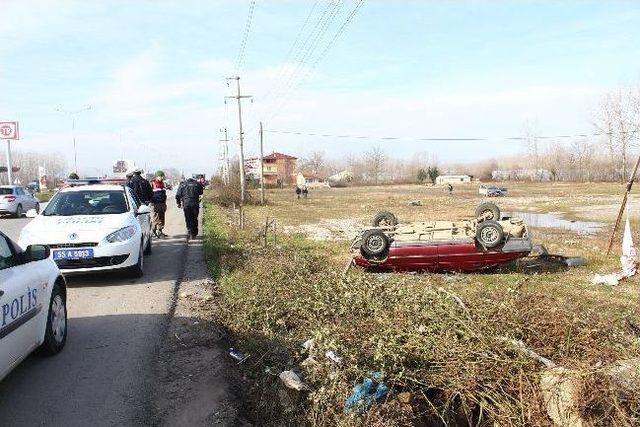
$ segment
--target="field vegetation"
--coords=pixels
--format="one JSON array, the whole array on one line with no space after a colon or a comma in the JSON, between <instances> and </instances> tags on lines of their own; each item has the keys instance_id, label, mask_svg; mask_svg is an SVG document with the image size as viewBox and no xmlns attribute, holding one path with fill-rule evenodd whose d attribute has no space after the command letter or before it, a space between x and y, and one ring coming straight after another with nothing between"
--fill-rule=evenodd
<instances>
[{"instance_id":1,"label":"field vegetation","mask_svg":"<svg viewBox=\"0 0 640 427\"><path fill-rule=\"evenodd\" d=\"M342 270L348 258L348 228L364 226L378 209L393 210L402 221L469 217L481 199L475 186L456 186L451 196L444 188L418 185L312 190L308 199L297 200L292 190L270 190L267 206L245 206L247 226L239 231L236 211L214 204L215 194L210 193L205 215L205 242L211 270L218 283L219 297L214 308L219 321L230 330L239 349L251 355L240 367L253 383L254 419L265 425L417 425L608 425L637 425L640 421L640 396L638 392L640 345L635 327L640 322L637 278L632 278L613 288L589 283L594 273L613 271L620 266L615 256L605 257L606 242L622 187L616 184L553 184L510 184L509 197L497 200L504 211L560 212L570 218L602 221L605 227L592 235L551 228L533 228L534 239L556 254L584 256L589 265L568 270L525 274L514 268L491 274L375 274L354 270L343 276ZM344 403L355 385L369 372L380 372L392 392L366 410L345 413ZM309 388L305 392L285 388L277 374L285 370L295 370ZM270 230L266 248L260 231L267 220L276 220L276 237ZM343 359L339 364L324 355L331 350ZM308 351L301 346L312 338L314 346ZM335 224L342 224L346 230L335 230ZM332 232L314 233L324 227ZM631 204L635 220L637 205ZM408 203L420 200L419 207Z\"/></svg>"}]
</instances>

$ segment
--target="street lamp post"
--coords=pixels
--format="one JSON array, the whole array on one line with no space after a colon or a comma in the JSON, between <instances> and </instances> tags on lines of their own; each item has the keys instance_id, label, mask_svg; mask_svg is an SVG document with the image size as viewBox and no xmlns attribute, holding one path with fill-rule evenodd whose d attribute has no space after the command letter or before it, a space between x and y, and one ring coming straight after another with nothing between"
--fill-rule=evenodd
<instances>
[{"instance_id":1,"label":"street lamp post","mask_svg":"<svg viewBox=\"0 0 640 427\"><path fill-rule=\"evenodd\" d=\"M74 153L74 171L77 175L78 171L77 158L77 147L75 130L75 126L76 116L81 113L92 109L92 105L88 105L83 108L78 110L73 111L69 111L58 108L55 110L61 113L71 116L72 120L72 133Z\"/></svg>"}]
</instances>

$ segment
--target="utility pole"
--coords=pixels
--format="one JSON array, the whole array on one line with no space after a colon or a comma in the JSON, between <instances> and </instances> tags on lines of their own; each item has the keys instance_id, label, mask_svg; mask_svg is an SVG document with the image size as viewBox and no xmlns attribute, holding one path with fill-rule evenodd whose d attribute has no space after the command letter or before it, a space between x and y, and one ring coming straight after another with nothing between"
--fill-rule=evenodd
<instances>
[{"instance_id":1,"label":"utility pole","mask_svg":"<svg viewBox=\"0 0 640 427\"><path fill-rule=\"evenodd\" d=\"M228 144L229 140L228 138L227 127L224 128L219 131L224 132L224 139L220 139L219 142L224 142L222 159L223 163L222 168L222 175L223 181L225 185L229 185L230 181L230 168L229 157Z\"/></svg>"},{"instance_id":2,"label":"utility pole","mask_svg":"<svg viewBox=\"0 0 640 427\"><path fill-rule=\"evenodd\" d=\"M263 151L263 124L264 123L260 122L260 175L261 197L261 204L264 205L265 203L265 197L264 174Z\"/></svg>"},{"instance_id":3,"label":"utility pole","mask_svg":"<svg viewBox=\"0 0 640 427\"><path fill-rule=\"evenodd\" d=\"M7 139L6 144L7 142L6 149L7 173L8 180L8 184L11 185L13 184L13 178L11 150L11 140Z\"/></svg>"},{"instance_id":4,"label":"utility pole","mask_svg":"<svg viewBox=\"0 0 640 427\"><path fill-rule=\"evenodd\" d=\"M245 197L245 183L244 162L243 139L242 114L241 100L244 98L252 98L252 96L245 95L241 95L240 84L240 77L236 76L227 78L227 80L236 80L237 86L237 96L225 96L225 98L233 98L237 99L238 107L239 129L239 152L241 197L240 203L244 205Z\"/></svg>"}]
</instances>

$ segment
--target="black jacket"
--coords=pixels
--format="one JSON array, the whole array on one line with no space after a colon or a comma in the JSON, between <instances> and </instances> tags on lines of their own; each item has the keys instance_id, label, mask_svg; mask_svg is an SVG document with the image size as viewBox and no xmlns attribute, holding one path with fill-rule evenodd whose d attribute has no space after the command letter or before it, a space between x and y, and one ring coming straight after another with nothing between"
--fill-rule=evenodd
<instances>
[{"instance_id":1,"label":"black jacket","mask_svg":"<svg viewBox=\"0 0 640 427\"><path fill-rule=\"evenodd\" d=\"M150 183L140 175L134 175L127 184L137 196L143 203L147 204L151 201L152 195L152 189Z\"/></svg>"},{"instance_id":2,"label":"black jacket","mask_svg":"<svg viewBox=\"0 0 640 427\"><path fill-rule=\"evenodd\" d=\"M192 178L190 178L182 183L181 183L176 193L176 201L178 205L182 205L182 207L192 207L199 206L199 196L203 194L203 188L201 184L196 181Z\"/></svg>"}]
</instances>

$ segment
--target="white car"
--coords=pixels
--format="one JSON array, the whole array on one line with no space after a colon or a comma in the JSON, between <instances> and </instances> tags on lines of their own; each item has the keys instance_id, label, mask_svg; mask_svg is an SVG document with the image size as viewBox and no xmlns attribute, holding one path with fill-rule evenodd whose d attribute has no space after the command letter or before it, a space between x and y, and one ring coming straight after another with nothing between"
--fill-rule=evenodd
<instances>
[{"instance_id":1,"label":"white car","mask_svg":"<svg viewBox=\"0 0 640 427\"><path fill-rule=\"evenodd\" d=\"M41 245L30 246L24 251L0 231L0 381L5 376L35 349L46 355L52 355L61 351L67 341L66 283L55 263L50 258L49 248Z\"/></svg>"},{"instance_id":2,"label":"white car","mask_svg":"<svg viewBox=\"0 0 640 427\"><path fill-rule=\"evenodd\" d=\"M131 190L124 185L102 184L95 184L64 188L54 195L44 210L38 215L33 211L28 212L27 216L35 218L22 231L18 242L23 248L35 244L43 244L51 247L51 256L63 273L84 273L111 270L129 270L135 278L144 275L144 254L151 254L152 240L150 208L140 202Z\"/></svg>"},{"instance_id":3,"label":"white car","mask_svg":"<svg viewBox=\"0 0 640 427\"><path fill-rule=\"evenodd\" d=\"M26 188L14 185L4 185L0 187L0 214L10 214L16 217L22 217L25 212L32 209L39 211L39 202Z\"/></svg>"}]
</instances>

